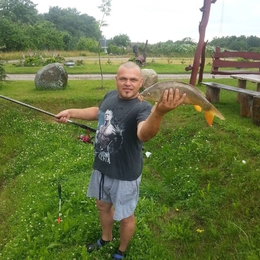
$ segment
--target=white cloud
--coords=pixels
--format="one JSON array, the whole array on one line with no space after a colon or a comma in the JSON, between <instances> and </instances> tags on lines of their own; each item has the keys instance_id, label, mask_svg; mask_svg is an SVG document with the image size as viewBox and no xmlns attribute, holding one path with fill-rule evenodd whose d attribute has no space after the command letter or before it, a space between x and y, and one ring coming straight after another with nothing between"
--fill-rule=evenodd
<instances>
[{"instance_id":1,"label":"white cloud","mask_svg":"<svg viewBox=\"0 0 260 260\"><path fill-rule=\"evenodd\" d=\"M127 34L133 42L145 42L146 40L150 43L164 42L168 40L180 40L185 37L189 37L197 41L199 38L198 26L202 18L202 13L199 9L203 6L204 0L175 1L169 0L152 1L148 0L133 0L129 1L119 0L112 0L111 15L105 18L108 26L102 28L104 36L108 39L120 34ZM218 37L235 35L238 36L243 35L248 36L252 35L260 37L260 2L255 0L217 0L217 3L211 5L211 11L206 31L205 40L210 40L214 37ZM62 8L76 8L79 12L88 14L98 20L102 19L102 14L98 7L101 3L101 0L97 1L90 0L84 1L75 0L70 2L61 0L31 0L38 5L37 10L42 13L48 12L50 6L58 6Z\"/></svg>"}]
</instances>

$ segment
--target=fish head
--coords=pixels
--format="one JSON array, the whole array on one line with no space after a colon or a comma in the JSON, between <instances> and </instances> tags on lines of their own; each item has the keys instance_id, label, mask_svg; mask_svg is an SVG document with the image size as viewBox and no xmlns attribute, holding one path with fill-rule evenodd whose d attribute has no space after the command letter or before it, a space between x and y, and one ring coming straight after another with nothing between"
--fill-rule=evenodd
<instances>
[{"instance_id":1,"label":"fish head","mask_svg":"<svg viewBox=\"0 0 260 260\"><path fill-rule=\"evenodd\" d=\"M146 100L158 102L161 101L162 94L160 90L161 89L153 88L148 88L146 89L142 92L140 94L143 98L144 99Z\"/></svg>"}]
</instances>

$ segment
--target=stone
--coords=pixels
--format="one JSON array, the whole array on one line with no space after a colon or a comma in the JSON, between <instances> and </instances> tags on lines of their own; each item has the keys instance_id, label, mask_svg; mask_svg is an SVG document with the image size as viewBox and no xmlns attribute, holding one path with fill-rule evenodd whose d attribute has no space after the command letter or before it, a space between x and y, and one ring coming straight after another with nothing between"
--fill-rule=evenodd
<instances>
[{"instance_id":1,"label":"stone","mask_svg":"<svg viewBox=\"0 0 260 260\"><path fill-rule=\"evenodd\" d=\"M147 88L152 85L158 82L158 74L152 69L142 69L141 72L141 74L143 78L143 82L142 86L143 88Z\"/></svg>"},{"instance_id":2,"label":"stone","mask_svg":"<svg viewBox=\"0 0 260 260\"><path fill-rule=\"evenodd\" d=\"M64 89L67 85L68 79L68 75L62 64L58 63L52 63L43 67L36 73L35 80L34 79L36 89Z\"/></svg>"}]
</instances>

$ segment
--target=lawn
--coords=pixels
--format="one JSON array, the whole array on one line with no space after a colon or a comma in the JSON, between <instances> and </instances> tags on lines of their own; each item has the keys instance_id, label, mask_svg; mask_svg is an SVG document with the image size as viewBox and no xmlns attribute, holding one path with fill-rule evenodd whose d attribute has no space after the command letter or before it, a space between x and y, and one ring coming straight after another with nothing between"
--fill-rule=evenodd
<instances>
[{"instance_id":1,"label":"lawn","mask_svg":"<svg viewBox=\"0 0 260 260\"><path fill-rule=\"evenodd\" d=\"M216 106L225 117L225 122L215 118L212 128L207 125L203 113L198 113L191 105L182 106L166 115L163 121L159 134L149 142L144 144L144 166L139 203L136 211L137 229L129 247L127 259L139 260L158 259L170 260L175 259L189 260L216 259L256 260L260 258L260 212L259 203L260 181L260 164L259 127L253 125L250 118L241 118L239 112L239 105L236 101L236 93L226 91L222 91L220 101ZM0 259L69 259L106 260L110 258L119 242L118 223L115 224L114 240L108 247L91 254L86 253L85 244L93 241L100 237L100 229L97 212L94 200L86 198L86 190L92 169L93 153L93 146L79 141L78 136L86 133L81 128L71 125L56 124L51 117L7 101L0 99L0 231ZM0 89L1 94L54 113L69 107L85 107L98 105L105 93L114 87L114 80L104 80L105 90L98 89L100 82L96 80L90 81L71 81L65 90L53 91L36 91L32 81L4 82ZM61 224L57 222L59 210L58 183L62 188ZM237 83L234 79L211 79L224 84L233 85ZM91 122L89 126L96 128L96 122ZM150 152L152 156L146 157L145 152ZM249 84L249 88L255 88L254 84ZM197 86L204 92L204 86Z\"/></svg>"},{"instance_id":2,"label":"lawn","mask_svg":"<svg viewBox=\"0 0 260 260\"><path fill-rule=\"evenodd\" d=\"M147 65L141 68L153 69L159 74L190 74L191 71L186 72L185 67L193 63L193 58L173 58L169 59L165 58L147 58ZM77 57L72 60L81 65L76 65L73 67L64 67L69 74L100 74L100 70L98 61L97 57L83 57L77 58ZM101 61L102 67L102 72L105 74L115 74L117 71L119 65L125 61L129 60L129 57L102 57ZM19 66L19 61L14 63L5 63L3 66L7 74L35 74L42 67L29 67ZM208 58L205 63L204 73L209 73L211 69L211 59Z\"/></svg>"}]
</instances>

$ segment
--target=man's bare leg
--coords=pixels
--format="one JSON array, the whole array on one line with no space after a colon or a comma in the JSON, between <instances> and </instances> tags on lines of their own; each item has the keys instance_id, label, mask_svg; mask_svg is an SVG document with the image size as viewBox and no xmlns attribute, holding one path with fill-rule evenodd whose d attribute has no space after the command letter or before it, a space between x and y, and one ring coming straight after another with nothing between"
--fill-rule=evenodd
<instances>
[{"instance_id":1,"label":"man's bare leg","mask_svg":"<svg viewBox=\"0 0 260 260\"><path fill-rule=\"evenodd\" d=\"M98 210L99 210L99 215L102 231L102 239L105 241L111 241L112 239L112 234L114 219L113 221L114 210L112 206L112 204L97 200L96 202Z\"/></svg>"},{"instance_id":2,"label":"man's bare leg","mask_svg":"<svg viewBox=\"0 0 260 260\"><path fill-rule=\"evenodd\" d=\"M121 220L120 223L120 244L119 249L121 252L125 252L129 243L133 236L135 231L135 226L136 226L134 214L129 217Z\"/></svg>"}]
</instances>

